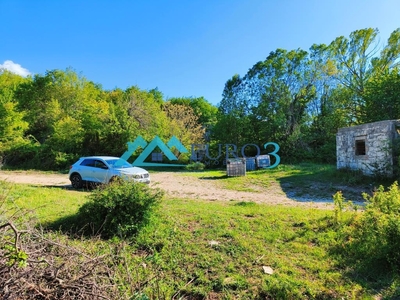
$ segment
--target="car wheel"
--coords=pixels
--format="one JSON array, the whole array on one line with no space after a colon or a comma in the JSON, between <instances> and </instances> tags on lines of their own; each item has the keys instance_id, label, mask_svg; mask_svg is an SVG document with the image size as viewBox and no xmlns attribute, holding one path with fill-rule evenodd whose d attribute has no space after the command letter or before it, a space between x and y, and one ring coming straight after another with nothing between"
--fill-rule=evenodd
<instances>
[{"instance_id":1,"label":"car wheel","mask_svg":"<svg viewBox=\"0 0 400 300\"><path fill-rule=\"evenodd\" d=\"M114 176L110 179L109 183L119 183L123 180L118 176Z\"/></svg>"},{"instance_id":2,"label":"car wheel","mask_svg":"<svg viewBox=\"0 0 400 300\"><path fill-rule=\"evenodd\" d=\"M70 179L72 187L76 189L82 188L83 183L82 180L81 176L78 174L73 174Z\"/></svg>"}]
</instances>

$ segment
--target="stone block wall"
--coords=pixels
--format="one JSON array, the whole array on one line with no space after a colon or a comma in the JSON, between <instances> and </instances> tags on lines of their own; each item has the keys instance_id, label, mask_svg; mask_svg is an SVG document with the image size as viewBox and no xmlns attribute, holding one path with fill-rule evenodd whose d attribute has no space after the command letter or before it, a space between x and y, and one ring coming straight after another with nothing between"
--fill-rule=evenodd
<instances>
[{"instance_id":1,"label":"stone block wall","mask_svg":"<svg viewBox=\"0 0 400 300\"><path fill-rule=\"evenodd\" d=\"M340 128L336 136L337 169L346 168L354 170L360 170L367 175L372 175L377 173L381 174L383 173L388 176L392 176L393 172L393 151L392 147L394 140L400 136L396 129L400 127L400 120L389 120L371 123L345 128Z\"/></svg>"}]
</instances>

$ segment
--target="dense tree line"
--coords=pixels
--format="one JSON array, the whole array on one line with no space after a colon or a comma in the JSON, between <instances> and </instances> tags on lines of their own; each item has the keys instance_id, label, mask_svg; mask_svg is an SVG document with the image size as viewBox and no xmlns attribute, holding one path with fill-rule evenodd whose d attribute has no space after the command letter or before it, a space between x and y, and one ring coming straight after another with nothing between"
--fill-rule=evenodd
<instances>
[{"instance_id":1,"label":"dense tree line","mask_svg":"<svg viewBox=\"0 0 400 300\"><path fill-rule=\"evenodd\" d=\"M328 45L312 45L308 52L301 49L291 50L278 49L270 53L265 60L257 63L243 76L235 75L226 82L219 108L218 122L214 129L215 136L223 141L235 141L238 145L253 142L261 143L267 141L274 141L280 145L281 156L293 160L316 159L320 161L335 162L335 136L338 128L375 121L400 118L400 83L399 79L400 29L393 31L385 45L380 46L378 42L379 30L368 28L352 32L348 38L342 36L337 38Z\"/></svg>"},{"instance_id":2,"label":"dense tree line","mask_svg":"<svg viewBox=\"0 0 400 300\"><path fill-rule=\"evenodd\" d=\"M157 135L165 141L176 135L189 150L191 144L234 144L240 147L249 143L262 145L269 141L280 144L280 157L287 162L309 159L327 162L335 162L335 138L338 128L375 121L400 118L400 28L393 31L386 44L380 45L378 40L379 30L368 28L352 32L348 38L342 36L337 38L328 45L312 45L308 51L300 49L292 50L277 49L269 54L264 61L257 62L244 76L235 75L226 82L220 103L216 107L203 98L188 97L164 99L162 92L157 89L144 91L135 85L126 89L106 90L70 69L49 71L44 74L25 78L0 69L0 157L3 164L36 168L55 169L65 168L80 155L120 155L126 151L127 143L140 135L149 141ZM181 155L180 160L189 161L189 155Z\"/></svg>"},{"instance_id":3,"label":"dense tree line","mask_svg":"<svg viewBox=\"0 0 400 300\"><path fill-rule=\"evenodd\" d=\"M156 135L166 141L175 135L189 150L191 143L203 143L205 127L201 123L212 122L217 109L203 98L186 98L184 102L173 99L164 100L161 92L156 89L145 91L135 86L127 88L126 90L116 89L109 91L103 90L101 86L89 81L72 70L68 69L64 71L58 70L49 71L45 74L24 78L4 70L0 71L0 154L3 164L35 168L52 169L60 169L65 168L78 157L84 155L111 155L120 156L126 151L127 143L140 135L150 142ZM188 160L188 155L179 157L183 160Z\"/></svg>"}]
</instances>

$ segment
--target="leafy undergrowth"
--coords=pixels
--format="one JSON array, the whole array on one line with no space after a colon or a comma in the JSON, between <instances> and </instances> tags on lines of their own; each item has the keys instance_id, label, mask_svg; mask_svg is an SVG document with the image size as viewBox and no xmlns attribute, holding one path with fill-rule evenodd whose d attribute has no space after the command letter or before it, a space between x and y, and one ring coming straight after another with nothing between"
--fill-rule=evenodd
<instances>
[{"instance_id":1,"label":"leafy undergrowth","mask_svg":"<svg viewBox=\"0 0 400 300\"><path fill-rule=\"evenodd\" d=\"M32 209L31 214L37 216L41 225L51 231L43 233L43 241L55 240L59 241L47 250L54 256L54 270L60 269L66 275L69 267L77 274L86 274L88 262L96 261L100 272L88 274L89 278L100 287L104 284L103 271L107 270L108 290L118 291L118 299L375 299L392 299L400 295L400 280L395 270L386 273L360 268L359 259L346 257L354 248L343 242L343 236L353 237L346 230L365 213L354 211L347 211L342 198L338 198L339 210L320 210L307 208L274 206L245 202L232 201L228 202L164 198L146 225L133 238L127 239L112 238L107 240L80 236L78 231L71 230L71 223L79 210L80 206L88 201L89 192L74 192L62 189L35 187L2 183L3 203L0 219L2 223L10 216L15 216L15 211L11 207L16 204L22 209ZM86 258L67 261L63 260L62 242L85 253L80 256ZM23 256L19 259L22 263L18 268L23 273L26 269L25 262L29 262L29 254L27 250L28 259ZM22 244L13 255L8 254L8 261L17 261L14 254L25 253ZM100 282L96 282L96 276L100 276ZM35 272L46 276L46 272ZM2 235L12 239L12 235Z\"/></svg>"}]
</instances>

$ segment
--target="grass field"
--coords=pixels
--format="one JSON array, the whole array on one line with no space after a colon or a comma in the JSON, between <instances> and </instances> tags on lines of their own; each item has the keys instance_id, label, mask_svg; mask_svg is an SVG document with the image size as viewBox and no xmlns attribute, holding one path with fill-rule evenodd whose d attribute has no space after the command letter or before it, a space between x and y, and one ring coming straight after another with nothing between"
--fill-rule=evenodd
<instances>
[{"instance_id":1,"label":"grass field","mask_svg":"<svg viewBox=\"0 0 400 300\"><path fill-rule=\"evenodd\" d=\"M17 216L16 208L29 211L29 215L37 218L36 224L40 224L46 229L50 228L89 255L101 255L114 270L115 282L119 287L120 299L380 299L390 299L399 294L397 277L391 274L375 274L355 274L352 265L345 264L337 250L337 225L334 221L334 211L292 207L285 207L233 201L227 202L164 198L149 224L133 239L123 240L117 238L106 240L71 237L67 229L75 215L90 193L55 188L37 187L1 182L0 187L3 194L3 202L0 207L1 221ZM328 184L345 180L355 185L358 179L336 174L329 165L325 168L308 166L286 166L271 172L262 171L253 175L252 184L268 185L271 180L289 181L293 185L304 185L305 180ZM230 178L224 183L232 189L244 189L249 178ZM192 176L221 177L219 172L208 171L200 173L192 172ZM352 218L360 212L349 211L344 214L344 218Z\"/></svg>"}]
</instances>

